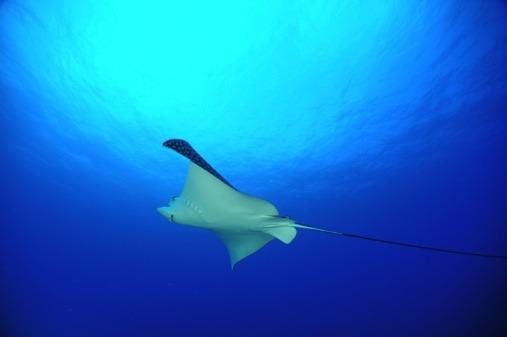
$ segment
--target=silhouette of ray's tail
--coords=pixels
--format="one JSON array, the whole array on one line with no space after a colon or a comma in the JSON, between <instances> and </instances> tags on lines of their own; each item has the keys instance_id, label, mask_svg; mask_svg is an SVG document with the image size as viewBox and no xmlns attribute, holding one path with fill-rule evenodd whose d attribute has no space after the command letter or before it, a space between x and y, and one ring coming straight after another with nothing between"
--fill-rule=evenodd
<instances>
[{"instance_id":1,"label":"silhouette of ray's tail","mask_svg":"<svg viewBox=\"0 0 507 337\"><path fill-rule=\"evenodd\" d=\"M328 230L314 227L297 223L295 223L291 226L298 228L322 232L352 238L365 240L387 244L421 249L432 251L463 255L483 257L486 258L507 259L507 256L503 255L486 254L474 252L462 251L458 250L450 249L439 248L415 244L396 241L391 240L387 240L371 237L348 233Z\"/></svg>"}]
</instances>

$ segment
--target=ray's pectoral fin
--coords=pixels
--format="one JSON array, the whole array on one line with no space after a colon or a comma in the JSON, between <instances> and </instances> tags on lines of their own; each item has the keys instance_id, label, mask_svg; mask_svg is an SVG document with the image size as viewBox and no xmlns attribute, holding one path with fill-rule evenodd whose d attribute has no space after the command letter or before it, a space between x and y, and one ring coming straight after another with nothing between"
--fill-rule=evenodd
<instances>
[{"instance_id":1,"label":"ray's pectoral fin","mask_svg":"<svg viewBox=\"0 0 507 337\"><path fill-rule=\"evenodd\" d=\"M266 228L262 231L250 232L236 232L212 230L225 244L228 250L231 264L231 268L234 268L235 264L250 255L256 252L269 242L275 238L286 244L290 244L297 234L297 230L292 227L274 227L270 228Z\"/></svg>"},{"instance_id":2,"label":"ray's pectoral fin","mask_svg":"<svg viewBox=\"0 0 507 337\"><path fill-rule=\"evenodd\" d=\"M191 162L184 187L181 195L186 198L195 202L212 217L220 214L227 210L232 210L236 212L255 214L263 214L275 216L279 213L272 204L264 200L242 193L227 185L199 166Z\"/></svg>"},{"instance_id":3,"label":"ray's pectoral fin","mask_svg":"<svg viewBox=\"0 0 507 337\"><path fill-rule=\"evenodd\" d=\"M229 182L208 163L187 141L180 139L169 139L163 143L164 146L169 148L179 153L190 160L192 162L200 167L224 183L232 188L234 188Z\"/></svg>"},{"instance_id":4,"label":"ray's pectoral fin","mask_svg":"<svg viewBox=\"0 0 507 337\"><path fill-rule=\"evenodd\" d=\"M262 232L240 232L220 231L214 230L213 232L224 242L228 250L231 264L231 268L234 268L235 264L250 255L257 251L273 239L273 236Z\"/></svg>"}]
</instances>

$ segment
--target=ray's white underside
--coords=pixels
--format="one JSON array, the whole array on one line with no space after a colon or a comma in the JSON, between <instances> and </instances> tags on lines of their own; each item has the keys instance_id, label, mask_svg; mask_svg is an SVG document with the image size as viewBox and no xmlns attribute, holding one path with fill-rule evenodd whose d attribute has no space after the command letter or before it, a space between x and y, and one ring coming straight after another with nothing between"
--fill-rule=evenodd
<instances>
[{"instance_id":1,"label":"ray's white underside","mask_svg":"<svg viewBox=\"0 0 507 337\"><path fill-rule=\"evenodd\" d=\"M268 201L239 192L221 181L191 161L184 188L180 196L173 198L167 207L162 207L157 210L167 218L175 223L203 228L212 231L224 242L228 249L232 267L241 260L257 251L273 239L276 238L288 245L295 237L298 231L294 227L294 221L285 217L279 217L278 209Z\"/></svg>"}]
</instances>

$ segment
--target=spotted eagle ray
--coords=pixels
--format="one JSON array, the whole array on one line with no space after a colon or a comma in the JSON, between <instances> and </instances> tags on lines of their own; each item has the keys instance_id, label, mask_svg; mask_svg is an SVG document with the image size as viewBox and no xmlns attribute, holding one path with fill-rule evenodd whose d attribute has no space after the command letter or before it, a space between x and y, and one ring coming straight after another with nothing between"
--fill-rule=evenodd
<instances>
[{"instance_id":1,"label":"spotted eagle ray","mask_svg":"<svg viewBox=\"0 0 507 337\"><path fill-rule=\"evenodd\" d=\"M174 223L207 229L216 234L225 244L229 252L231 269L241 260L254 253L275 238L286 244L292 243L297 234L297 228L317 231L342 236L395 245L449 253L507 259L507 256L486 254L439 248L376 238L318 228L299 223L286 216L281 216L275 206L270 202L241 192L236 189L205 160L187 141L179 139L171 139L164 142L163 145L177 152L191 161L183 190L179 197L172 197L168 205L157 209L159 213Z\"/></svg>"}]
</instances>

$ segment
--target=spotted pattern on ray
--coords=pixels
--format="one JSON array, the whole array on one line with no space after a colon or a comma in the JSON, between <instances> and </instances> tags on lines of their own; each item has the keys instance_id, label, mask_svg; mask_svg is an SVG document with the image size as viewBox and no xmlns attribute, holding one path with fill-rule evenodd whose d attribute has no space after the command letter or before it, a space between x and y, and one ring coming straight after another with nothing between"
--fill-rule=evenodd
<instances>
[{"instance_id":1,"label":"spotted pattern on ray","mask_svg":"<svg viewBox=\"0 0 507 337\"><path fill-rule=\"evenodd\" d=\"M194 163L202 168L229 186L235 189L227 180L223 177L190 145L187 141L180 139L171 139L164 142L163 146L167 147L175 151L184 156L190 160Z\"/></svg>"}]
</instances>

